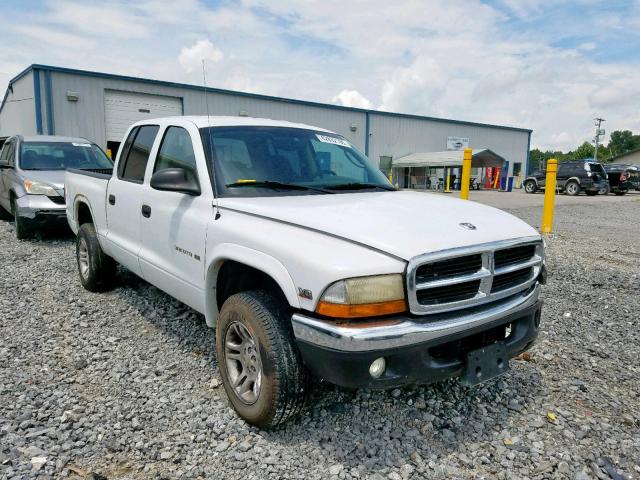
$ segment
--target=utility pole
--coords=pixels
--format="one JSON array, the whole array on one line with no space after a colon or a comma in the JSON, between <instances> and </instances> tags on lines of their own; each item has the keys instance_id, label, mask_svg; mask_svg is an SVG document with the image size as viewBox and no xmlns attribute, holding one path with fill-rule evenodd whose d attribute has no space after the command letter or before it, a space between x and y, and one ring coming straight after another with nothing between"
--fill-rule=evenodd
<instances>
[{"instance_id":1,"label":"utility pole","mask_svg":"<svg viewBox=\"0 0 640 480\"><path fill-rule=\"evenodd\" d=\"M597 162L598 158L598 150L600 139L600 137L605 135L605 130L601 128L601 126L602 122L606 121L605 119L601 118L596 118L595 121L596 131L594 139L595 146L594 161Z\"/></svg>"}]
</instances>

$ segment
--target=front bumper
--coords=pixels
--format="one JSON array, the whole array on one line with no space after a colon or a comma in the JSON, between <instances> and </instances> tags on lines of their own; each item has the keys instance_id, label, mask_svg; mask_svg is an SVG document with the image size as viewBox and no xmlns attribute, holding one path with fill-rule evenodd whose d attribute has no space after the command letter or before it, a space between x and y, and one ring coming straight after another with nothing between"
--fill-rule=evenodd
<instances>
[{"instance_id":1,"label":"front bumper","mask_svg":"<svg viewBox=\"0 0 640 480\"><path fill-rule=\"evenodd\" d=\"M48 197L44 195L24 195L16 200L16 205L17 213L26 224L32 227L48 225L49 224L56 224L60 222L66 222L66 207L65 203L56 203Z\"/></svg>"},{"instance_id":2,"label":"front bumper","mask_svg":"<svg viewBox=\"0 0 640 480\"><path fill-rule=\"evenodd\" d=\"M317 375L334 384L349 387L389 388L401 385L419 383L431 383L442 379L460 375L463 370L466 353L496 341L504 341L509 358L515 356L529 348L537 337L540 323L542 302L539 298L540 287L537 282L531 289L495 303L463 311L423 317L396 317L388 319L382 326L360 327L356 325L339 325L296 313L292 318L294 335L305 364ZM369 365L378 357L384 357L387 366L383 375L376 380L369 375ZM506 328L510 326L510 333L505 337Z\"/></svg>"}]
</instances>

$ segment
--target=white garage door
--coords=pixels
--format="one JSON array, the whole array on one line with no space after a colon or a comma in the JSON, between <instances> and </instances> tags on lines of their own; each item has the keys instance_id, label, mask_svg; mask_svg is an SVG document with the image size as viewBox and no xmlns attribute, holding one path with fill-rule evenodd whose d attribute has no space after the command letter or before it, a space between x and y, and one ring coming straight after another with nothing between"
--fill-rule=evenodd
<instances>
[{"instance_id":1,"label":"white garage door","mask_svg":"<svg viewBox=\"0 0 640 480\"><path fill-rule=\"evenodd\" d=\"M131 124L142 120L161 117L183 115L181 98L128 92L106 90L105 95L105 116L107 141L120 142Z\"/></svg>"}]
</instances>

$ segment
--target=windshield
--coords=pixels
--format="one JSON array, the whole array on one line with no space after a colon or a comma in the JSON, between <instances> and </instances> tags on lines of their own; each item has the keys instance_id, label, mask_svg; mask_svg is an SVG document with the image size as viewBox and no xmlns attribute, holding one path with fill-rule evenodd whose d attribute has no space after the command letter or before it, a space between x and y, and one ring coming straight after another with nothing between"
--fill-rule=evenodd
<instances>
[{"instance_id":1,"label":"windshield","mask_svg":"<svg viewBox=\"0 0 640 480\"><path fill-rule=\"evenodd\" d=\"M64 170L68 168L81 169L109 169L113 167L113 163L97 145L91 143L59 142L22 142L20 152L20 168L24 170Z\"/></svg>"},{"instance_id":2,"label":"windshield","mask_svg":"<svg viewBox=\"0 0 640 480\"><path fill-rule=\"evenodd\" d=\"M221 195L282 195L284 191L288 194L319 194L355 191L394 190L385 175L345 139L334 134L297 128L249 126L233 127L209 127L201 130L208 159L213 159L217 189Z\"/></svg>"}]
</instances>

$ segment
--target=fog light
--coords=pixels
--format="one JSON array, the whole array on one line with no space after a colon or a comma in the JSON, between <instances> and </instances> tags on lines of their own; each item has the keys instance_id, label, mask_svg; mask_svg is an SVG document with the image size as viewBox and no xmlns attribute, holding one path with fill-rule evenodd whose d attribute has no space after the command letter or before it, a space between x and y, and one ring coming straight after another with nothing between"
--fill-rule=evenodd
<instances>
[{"instance_id":1,"label":"fog light","mask_svg":"<svg viewBox=\"0 0 640 480\"><path fill-rule=\"evenodd\" d=\"M384 372L386 367L386 363L384 357L380 357L373 361L370 366L369 371L371 377L375 378L379 378Z\"/></svg>"}]
</instances>

